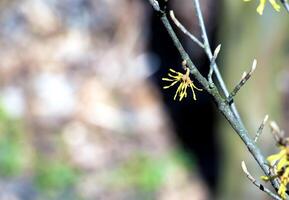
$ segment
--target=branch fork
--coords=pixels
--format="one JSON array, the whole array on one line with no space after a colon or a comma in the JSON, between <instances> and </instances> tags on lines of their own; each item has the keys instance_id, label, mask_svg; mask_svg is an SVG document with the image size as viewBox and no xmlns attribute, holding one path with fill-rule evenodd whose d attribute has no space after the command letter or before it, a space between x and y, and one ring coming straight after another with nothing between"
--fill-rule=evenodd
<instances>
[{"instance_id":1,"label":"branch fork","mask_svg":"<svg viewBox=\"0 0 289 200\"><path fill-rule=\"evenodd\" d=\"M227 101L230 105L230 103L234 101L233 100L234 97L245 84L251 77L256 68L257 62L257 61L258 60L254 59L251 69L248 74L246 71L245 71L242 76L241 80L239 82L232 91L227 99Z\"/></svg>"},{"instance_id":2,"label":"branch fork","mask_svg":"<svg viewBox=\"0 0 289 200\"><path fill-rule=\"evenodd\" d=\"M237 109L233 101L233 98L241 88L249 79L256 68L257 61L255 59L249 73L244 73L240 81L231 93L229 93L220 73L217 65L215 61L220 50L220 46L217 47L213 54L211 49L209 43L199 2L199 0L193 0L196 13L202 33L203 43L196 37L189 33L176 18L173 12L170 12L170 16L172 20L179 29L191 38L193 42L197 43L204 51L207 55L210 62L210 71L208 75L208 79L201 74L181 44L168 19L166 13L160 10L159 6L156 6L157 0L148 0L156 11L160 13L160 18L169 35L170 36L182 59L186 61L185 65L190 69L190 72L210 95L217 105L219 110L224 116L232 127L242 140L247 147L249 151L265 174L267 176L271 174L269 164L258 147L256 146L256 142L263 129L265 122L261 124L257 132L257 139L252 140L248 131L244 125L240 117ZM211 87L213 82L212 77L213 73L216 77L216 80L220 88L215 87ZM269 180L277 192L279 185L277 180ZM274 197L274 199L280 200L280 198L272 193L270 196ZM262 187L266 193L266 188L262 186ZM224 101L223 95L227 98ZM248 170L244 170L244 172L248 172Z\"/></svg>"}]
</instances>

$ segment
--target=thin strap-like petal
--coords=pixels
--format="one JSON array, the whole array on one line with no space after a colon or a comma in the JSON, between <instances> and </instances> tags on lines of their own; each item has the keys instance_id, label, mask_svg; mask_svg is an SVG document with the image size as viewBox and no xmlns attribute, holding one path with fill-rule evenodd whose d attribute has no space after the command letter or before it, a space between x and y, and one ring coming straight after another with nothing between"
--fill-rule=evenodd
<instances>
[{"instance_id":1,"label":"thin strap-like petal","mask_svg":"<svg viewBox=\"0 0 289 200\"><path fill-rule=\"evenodd\" d=\"M171 87L177 83L179 81L175 80L174 82L167 86L164 86L163 89L166 89Z\"/></svg>"},{"instance_id":2,"label":"thin strap-like petal","mask_svg":"<svg viewBox=\"0 0 289 200\"><path fill-rule=\"evenodd\" d=\"M194 83L193 82L191 83L194 88L199 91L203 91L203 89L196 87Z\"/></svg>"},{"instance_id":3,"label":"thin strap-like petal","mask_svg":"<svg viewBox=\"0 0 289 200\"><path fill-rule=\"evenodd\" d=\"M269 1L274 9L279 12L281 8L281 6L274 0L269 0Z\"/></svg>"},{"instance_id":4,"label":"thin strap-like petal","mask_svg":"<svg viewBox=\"0 0 289 200\"><path fill-rule=\"evenodd\" d=\"M164 78L161 79L164 81L176 81L174 79Z\"/></svg>"},{"instance_id":5,"label":"thin strap-like petal","mask_svg":"<svg viewBox=\"0 0 289 200\"><path fill-rule=\"evenodd\" d=\"M196 96L195 93L193 85L194 86L191 82L190 87L191 88L193 95L193 99L196 100Z\"/></svg>"},{"instance_id":6,"label":"thin strap-like petal","mask_svg":"<svg viewBox=\"0 0 289 200\"><path fill-rule=\"evenodd\" d=\"M263 13L263 11L265 7L266 1L267 0L260 0L259 6L257 7L257 11L261 16Z\"/></svg>"},{"instance_id":7,"label":"thin strap-like petal","mask_svg":"<svg viewBox=\"0 0 289 200\"><path fill-rule=\"evenodd\" d=\"M180 80L180 78L183 76L181 75L173 75L169 73L168 76L172 78Z\"/></svg>"},{"instance_id":8,"label":"thin strap-like petal","mask_svg":"<svg viewBox=\"0 0 289 200\"><path fill-rule=\"evenodd\" d=\"M176 98L183 84L184 83L180 83L180 84L175 94L174 99L175 101L176 99Z\"/></svg>"}]
</instances>

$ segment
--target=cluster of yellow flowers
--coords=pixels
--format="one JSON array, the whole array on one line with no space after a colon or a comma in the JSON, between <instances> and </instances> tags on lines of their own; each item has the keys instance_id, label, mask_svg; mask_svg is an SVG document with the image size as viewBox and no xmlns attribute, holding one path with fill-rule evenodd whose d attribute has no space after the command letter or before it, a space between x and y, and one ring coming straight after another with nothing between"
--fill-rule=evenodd
<instances>
[{"instance_id":1,"label":"cluster of yellow flowers","mask_svg":"<svg viewBox=\"0 0 289 200\"><path fill-rule=\"evenodd\" d=\"M267 0L260 0L259 6L257 8L257 12L261 15L262 15L265 7L266 1ZM279 12L281 7L280 6L275 0L269 0L270 3L275 10ZM247 2L250 1L252 0L250 0L243 0Z\"/></svg>"},{"instance_id":2,"label":"cluster of yellow flowers","mask_svg":"<svg viewBox=\"0 0 289 200\"><path fill-rule=\"evenodd\" d=\"M177 96L179 96L179 100L180 102L183 98L187 97L187 88L190 87L192 91L193 95L193 99L196 100L196 97L194 89L199 90L197 91L202 91L202 89L197 88L194 84L189 75L190 73L190 69L188 68L186 68L186 73L184 74L180 72L178 72L172 69L168 69L171 73L168 73L169 78L162 78L163 81L167 81L172 83L171 84L162 88L166 89L169 88L180 82L174 97L174 100L176 100ZM174 74L171 74L172 72Z\"/></svg>"},{"instance_id":3,"label":"cluster of yellow flowers","mask_svg":"<svg viewBox=\"0 0 289 200\"><path fill-rule=\"evenodd\" d=\"M264 181L268 181L275 178L279 178L280 180L280 186L278 190L278 194L284 199L286 198L287 186L289 183L289 140L287 139L283 141L285 142L280 143L280 149L279 153L275 154L272 155L267 158L268 163L269 162L271 169L272 167L273 176L263 176L260 178L264 180Z\"/></svg>"}]
</instances>

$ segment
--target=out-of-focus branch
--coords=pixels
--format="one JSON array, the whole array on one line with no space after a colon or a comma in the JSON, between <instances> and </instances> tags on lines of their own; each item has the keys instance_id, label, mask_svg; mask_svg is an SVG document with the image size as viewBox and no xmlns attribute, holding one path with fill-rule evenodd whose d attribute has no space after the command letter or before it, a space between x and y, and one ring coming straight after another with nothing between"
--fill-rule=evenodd
<instances>
[{"instance_id":1,"label":"out-of-focus branch","mask_svg":"<svg viewBox=\"0 0 289 200\"><path fill-rule=\"evenodd\" d=\"M159 4L157 0L148 0L153 7L155 11L160 12L161 11L160 8Z\"/></svg>"},{"instance_id":2,"label":"out-of-focus branch","mask_svg":"<svg viewBox=\"0 0 289 200\"><path fill-rule=\"evenodd\" d=\"M239 135L245 144L248 148L248 149L258 163L259 165L265 173L266 174L270 174L270 172L267 165L266 164L267 162L257 146L255 146L250 137L248 132L245 127L241 119L237 109L234 103L232 98L231 102L226 102L229 104L229 108L230 112L228 110L223 113L232 126ZM199 0L192 0L195 8L197 18L198 18L200 27L202 32L202 37L204 41L204 50L211 61L212 61L212 57L213 57L208 38L203 17L200 6ZM219 83L221 90L228 99L230 95L221 75L218 68L216 62L212 63L216 78ZM279 188L279 185L277 181L273 180L271 182L274 188L277 189ZM233 113L233 117L232 121L230 121L232 116L230 115L226 117L226 114L230 114L228 113ZM247 80L248 80L251 75L252 74L248 73L250 74ZM254 68L256 67L252 67L252 69ZM253 71L255 70L250 70Z\"/></svg>"},{"instance_id":3,"label":"out-of-focus branch","mask_svg":"<svg viewBox=\"0 0 289 200\"><path fill-rule=\"evenodd\" d=\"M248 172L246 165L244 161L242 161L241 166L243 171L246 175L249 180L262 191L269 195L270 196L274 199L278 200L282 200L282 199L260 183Z\"/></svg>"},{"instance_id":4,"label":"out-of-focus branch","mask_svg":"<svg viewBox=\"0 0 289 200\"><path fill-rule=\"evenodd\" d=\"M210 62L210 69L208 75L208 82L209 80L210 84L213 84L212 75L213 75L214 67L214 66L216 62L216 60L220 51L221 47L221 45L218 45L215 50L212 58Z\"/></svg>"},{"instance_id":5,"label":"out-of-focus branch","mask_svg":"<svg viewBox=\"0 0 289 200\"><path fill-rule=\"evenodd\" d=\"M280 0L287 12L289 13L289 2L288 4L287 0Z\"/></svg>"},{"instance_id":6,"label":"out-of-focus branch","mask_svg":"<svg viewBox=\"0 0 289 200\"><path fill-rule=\"evenodd\" d=\"M227 100L228 102L232 102L233 98L245 83L248 81L255 70L256 68L257 62L258 61L254 60L250 71L248 72L250 73L244 72L241 79L230 94Z\"/></svg>"},{"instance_id":7,"label":"out-of-focus branch","mask_svg":"<svg viewBox=\"0 0 289 200\"><path fill-rule=\"evenodd\" d=\"M258 129L256 135L254 139L255 144L262 133L263 130L265 125L268 120L269 116L267 115L266 115Z\"/></svg>"},{"instance_id":8,"label":"out-of-focus branch","mask_svg":"<svg viewBox=\"0 0 289 200\"><path fill-rule=\"evenodd\" d=\"M274 138L277 143L277 144L284 145L288 142L288 140L287 142L284 138L284 131L280 129L276 122L275 121L271 121L270 124L271 133L272 133Z\"/></svg>"},{"instance_id":9,"label":"out-of-focus branch","mask_svg":"<svg viewBox=\"0 0 289 200\"><path fill-rule=\"evenodd\" d=\"M185 34L194 42L202 48L204 48L204 44L195 36L186 29L179 21L175 16L173 11L171 9L170 14L170 16L173 21L178 28Z\"/></svg>"}]
</instances>

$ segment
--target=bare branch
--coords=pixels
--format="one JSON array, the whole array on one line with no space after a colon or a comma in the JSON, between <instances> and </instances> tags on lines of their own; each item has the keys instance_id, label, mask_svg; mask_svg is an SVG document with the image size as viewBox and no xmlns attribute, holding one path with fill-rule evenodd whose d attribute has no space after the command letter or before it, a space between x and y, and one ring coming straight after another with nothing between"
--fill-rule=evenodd
<instances>
[{"instance_id":1,"label":"bare branch","mask_svg":"<svg viewBox=\"0 0 289 200\"><path fill-rule=\"evenodd\" d=\"M185 28L179 21L175 16L173 11L171 9L170 14L170 16L175 25L185 34L194 42L202 48L204 48L204 44L202 42L201 43L197 37L196 37Z\"/></svg>"},{"instance_id":2,"label":"bare branch","mask_svg":"<svg viewBox=\"0 0 289 200\"><path fill-rule=\"evenodd\" d=\"M253 72L255 71L257 63L256 59L254 59L251 70L248 72L250 73L244 72L241 79L230 94L227 101L229 102L233 102L232 101L234 97L241 88L250 78Z\"/></svg>"},{"instance_id":3,"label":"bare branch","mask_svg":"<svg viewBox=\"0 0 289 200\"><path fill-rule=\"evenodd\" d=\"M160 10L161 12L159 4L157 0L148 0L153 7L155 11L159 12Z\"/></svg>"},{"instance_id":4,"label":"bare branch","mask_svg":"<svg viewBox=\"0 0 289 200\"><path fill-rule=\"evenodd\" d=\"M214 52L213 57L216 59L221 49L221 44L219 44L216 48Z\"/></svg>"},{"instance_id":5,"label":"bare branch","mask_svg":"<svg viewBox=\"0 0 289 200\"><path fill-rule=\"evenodd\" d=\"M267 115L266 115L258 129L256 135L254 139L255 144L256 143L260 135L261 135L265 125L268 120L269 116Z\"/></svg>"},{"instance_id":6,"label":"bare branch","mask_svg":"<svg viewBox=\"0 0 289 200\"><path fill-rule=\"evenodd\" d=\"M221 48L221 44L219 44L216 48L214 52L213 56L210 62L210 69L208 75L208 80L210 84L213 84L212 77L214 69L214 65L216 64L216 60Z\"/></svg>"},{"instance_id":7,"label":"bare branch","mask_svg":"<svg viewBox=\"0 0 289 200\"><path fill-rule=\"evenodd\" d=\"M243 162L242 160L241 165L243 171L246 175L249 180L262 191L269 195L270 196L274 199L278 200L282 200L282 198L281 198L275 194L267 188L265 187L254 178L248 171L246 165L244 161Z\"/></svg>"},{"instance_id":8,"label":"bare branch","mask_svg":"<svg viewBox=\"0 0 289 200\"><path fill-rule=\"evenodd\" d=\"M211 61L213 56L212 54L212 50L211 50L204 22L203 17L200 6L199 0L193 0L194 5L196 13L196 15L198 19L202 34L202 37L204 41L204 49L210 61ZM216 79L218 83L223 94L228 98L229 96L229 92L220 72L216 62L211 63L211 64L215 73ZM243 124L234 102L231 102L229 106L232 111L234 115L239 121L239 122Z\"/></svg>"}]
</instances>

